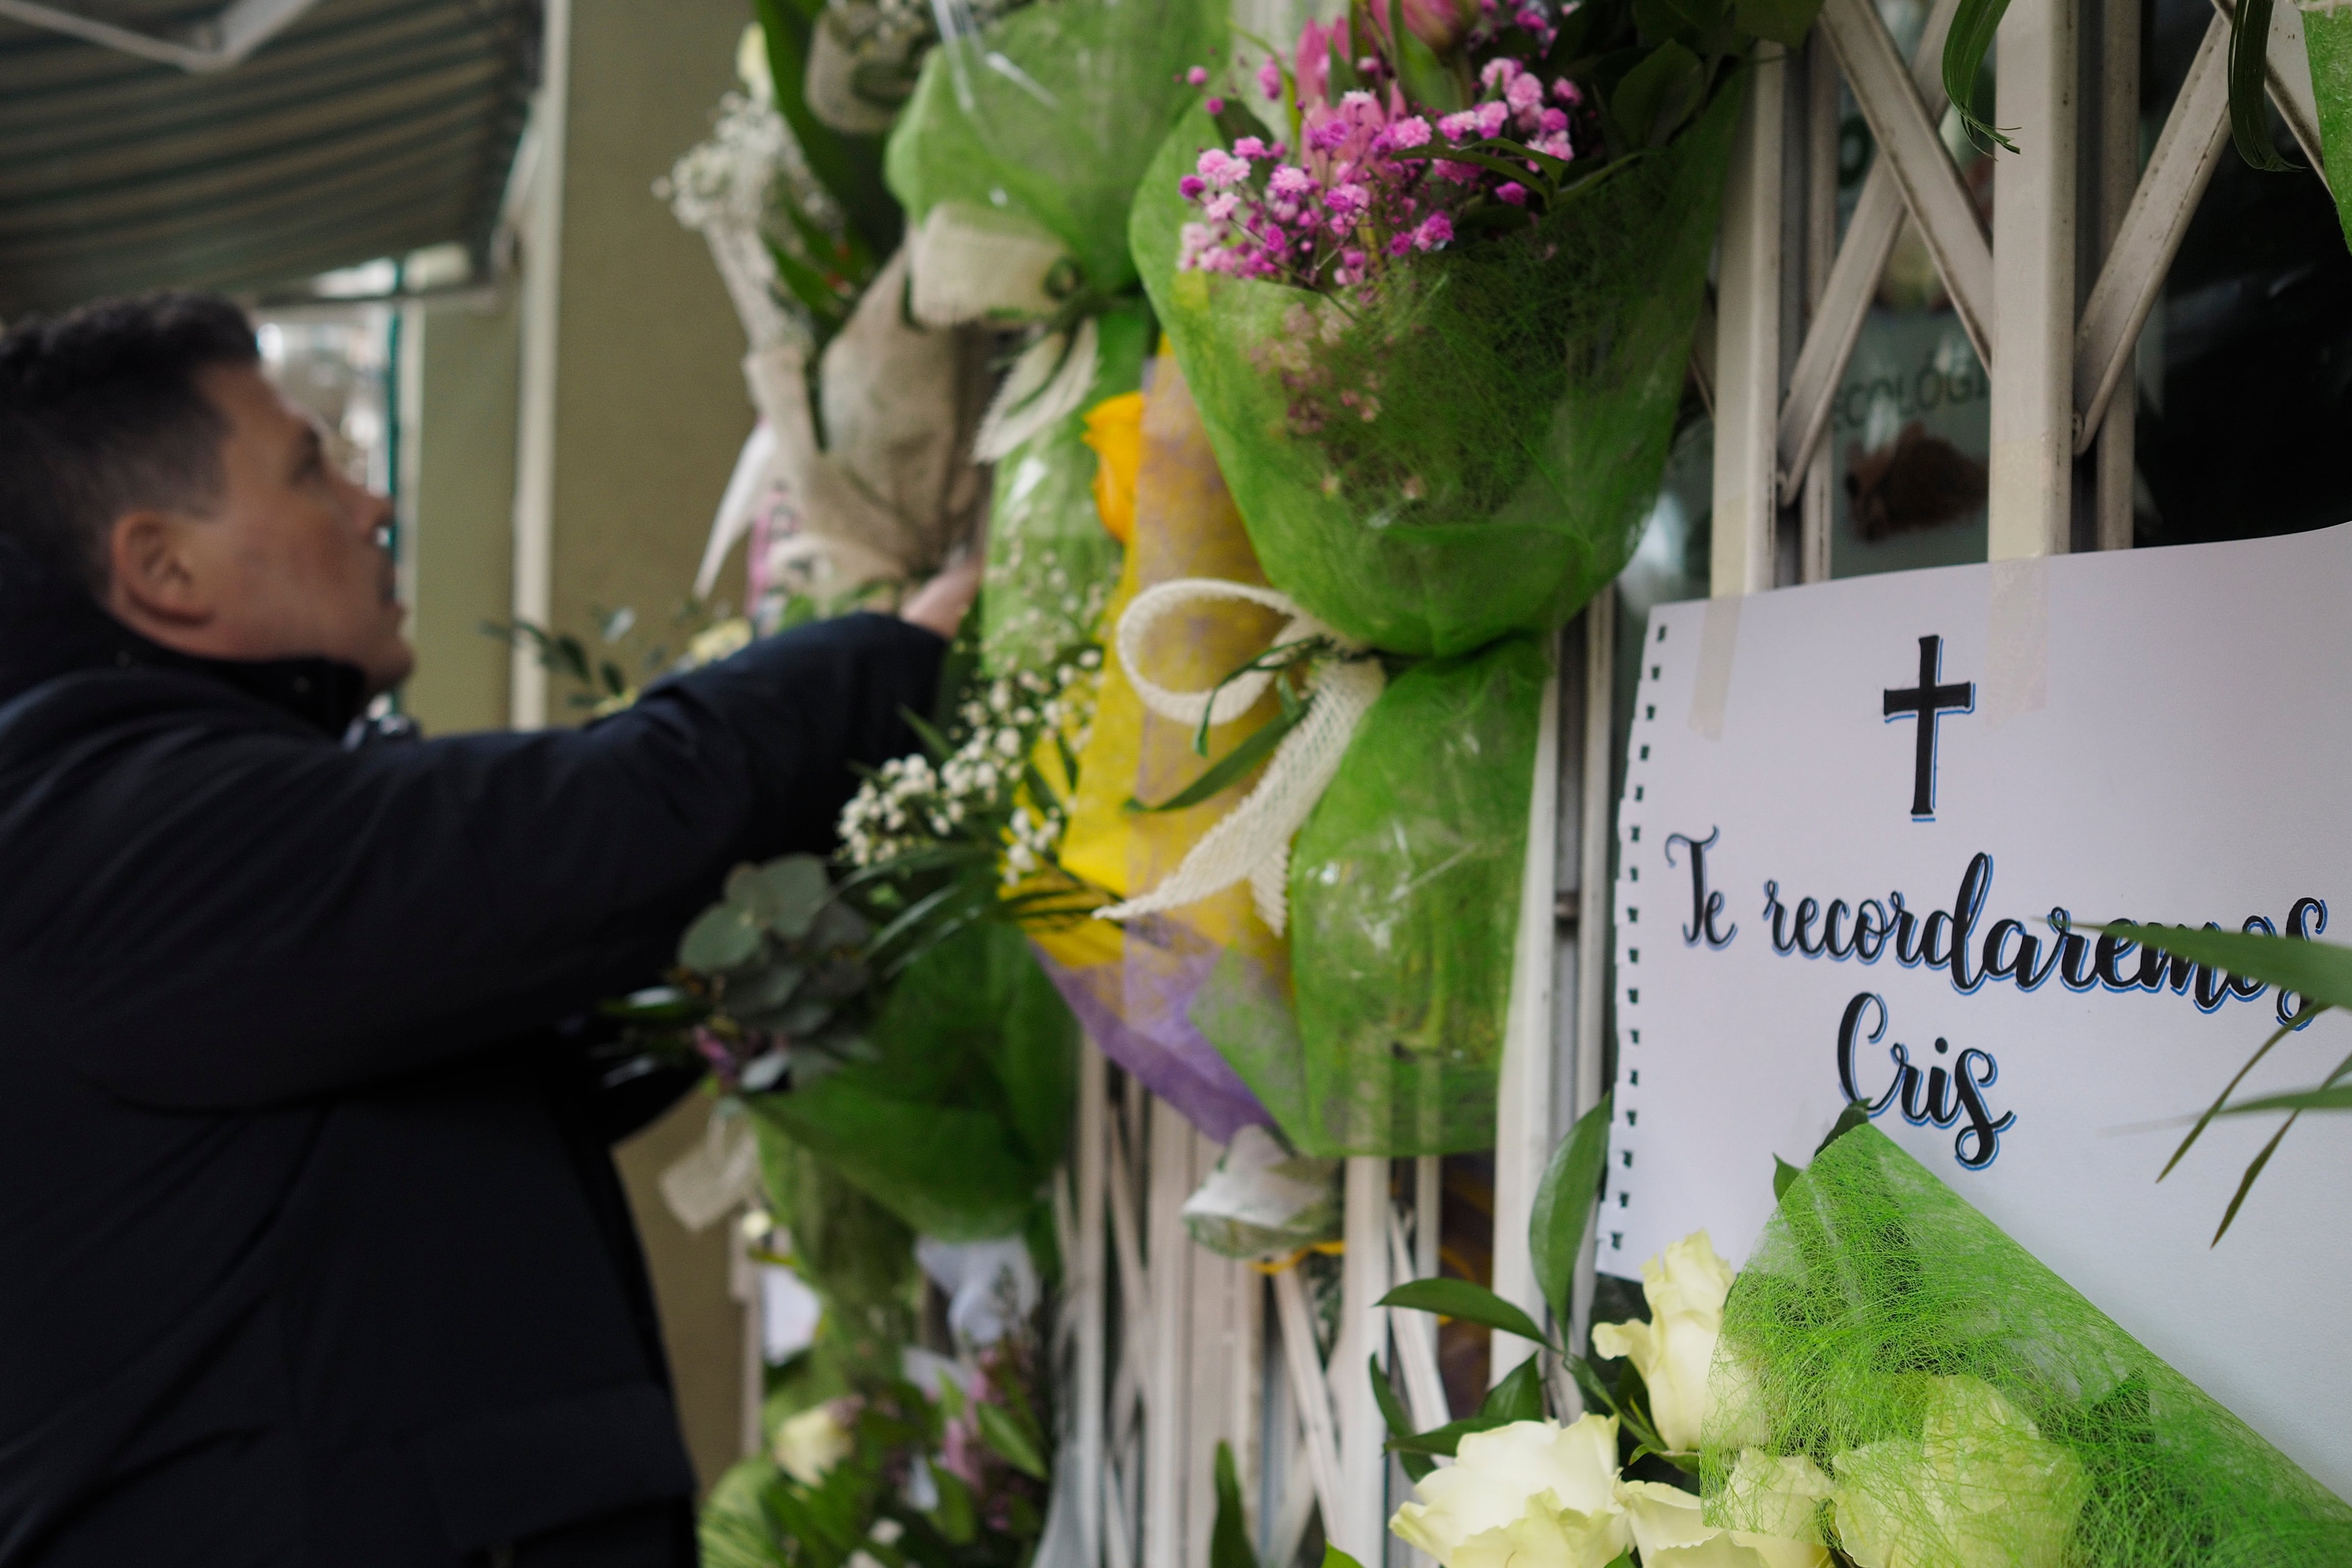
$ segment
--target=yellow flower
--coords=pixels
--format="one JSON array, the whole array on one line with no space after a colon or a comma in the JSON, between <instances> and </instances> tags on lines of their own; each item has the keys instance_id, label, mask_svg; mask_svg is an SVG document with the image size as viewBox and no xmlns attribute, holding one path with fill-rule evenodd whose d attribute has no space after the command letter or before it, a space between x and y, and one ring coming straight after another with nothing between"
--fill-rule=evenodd
<instances>
[{"instance_id":1,"label":"yellow flower","mask_svg":"<svg viewBox=\"0 0 2352 1568\"><path fill-rule=\"evenodd\" d=\"M758 101L771 103L774 102L774 89L766 38L760 25L755 22L747 26L739 41L736 58L738 75L748 93Z\"/></svg>"},{"instance_id":2,"label":"yellow flower","mask_svg":"<svg viewBox=\"0 0 2352 1568\"><path fill-rule=\"evenodd\" d=\"M1836 1521L1841 1548L1862 1568L2058 1568L2065 1562L2067 1542L2088 1489L2080 1465L2067 1449L2042 1439L2034 1424L1993 1387L1973 1377L1936 1378L1919 1439L1888 1438L1836 1456Z\"/></svg>"},{"instance_id":3,"label":"yellow flower","mask_svg":"<svg viewBox=\"0 0 2352 1568\"><path fill-rule=\"evenodd\" d=\"M1827 1568L1829 1554L1808 1519L1801 1521L1796 1537L1712 1528L1705 1523L1699 1497L1662 1483L1619 1480L1617 1493L1626 1510L1632 1532L1645 1568Z\"/></svg>"},{"instance_id":4,"label":"yellow flower","mask_svg":"<svg viewBox=\"0 0 2352 1568\"><path fill-rule=\"evenodd\" d=\"M1141 458L1143 393L1135 392L1106 399L1086 413L1084 442L1097 454L1098 463L1094 486L1094 497L1104 530L1123 545L1131 544L1136 517L1136 490Z\"/></svg>"},{"instance_id":5,"label":"yellow flower","mask_svg":"<svg viewBox=\"0 0 2352 1568\"><path fill-rule=\"evenodd\" d=\"M855 1450L854 1436L835 1415L829 1405L819 1404L784 1421L778 1430L773 1453L780 1467L794 1479L814 1487L820 1483L826 1474Z\"/></svg>"},{"instance_id":6,"label":"yellow flower","mask_svg":"<svg viewBox=\"0 0 2352 1568\"><path fill-rule=\"evenodd\" d=\"M693 637L688 645L688 662L695 668L719 661L747 647L753 638L753 627L747 618L738 616L716 623Z\"/></svg>"},{"instance_id":7,"label":"yellow flower","mask_svg":"<svg viewBox=\"0 0 2352 1568\"><path fill-rule=\"evenodd\" d=\"M1630 1357L1647 1387L1657 1434L1675 1452L1696 1451L1707 1411L1707 1382L1734 1270L1716 1253L1706 1230L1683 1238L1643 1265L1644 1293L1652 1311L1652 1321L1593 1325L1591 1344L1598 1355Z\"/></svg>"},{"instance_id":8,"label":"yellow flower","mask_svg":"<svg viewBox=\"0 0 2352 1568\"><path fill-rule=\"evenodd\" d=\"M1617 1422L1589 1414L1567 1427L1549 1420L1519 1422L1462 1437L1454 1467L1434 1471L1416 1484L1424 1501L1402 1505L1390 1523L1392 1532L1450 1568L1604 1568L1626 1550L1630 1538L1623 1511L1615 1496Z\"/></svg>"}]
</instances>

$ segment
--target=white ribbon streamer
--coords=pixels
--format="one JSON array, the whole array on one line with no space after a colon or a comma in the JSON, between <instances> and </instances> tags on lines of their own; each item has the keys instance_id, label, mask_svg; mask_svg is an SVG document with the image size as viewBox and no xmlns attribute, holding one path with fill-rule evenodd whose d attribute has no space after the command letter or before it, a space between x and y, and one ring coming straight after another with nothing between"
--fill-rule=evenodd
<instances>
[{"instance_id":1,"label":"white ribbon streamer","mask_svg":"<svg viewBox=\"0 0 2352 1568\"><path fill-rule=\"evenodd\" d=\"M1023 216L969 203L948 201L933 206L908 244L911 272L910 310L917 321L927 327L942 328L982 320L1035 320L1052 316L1060 305L1046 285L1067 254L1067 247L1051 233Z\"/></svg>"},{"instance_id":2,"label":"white ribbon streamer","mask_svg":"<svg viewBox=\"0 0 2352 1568\"><path fill-rule=\"evenodd\" d=\"M1092 386L1098 368L1098 331L1092 318L1083 321L1070 335L1055 332L1043 335L1018 358L983 419L973 445L974 460L987 463L999 462L1028 440L1080 408Z\"/></svg>"},{"instance_id":3,"label":"white ribbon streamer","mask_svg":"<svg viewBox=\"0 0 2352 1568\"><path fill-rule=\"evenodd\" d=\"M1277 675L1272 671L1252 670L1211 691L1176 692L1144 675L1140 657L1150 634L1166 616L1197 605L1232 600L1257 604L1289 617L1270 646L1282 647L1311 639L1324 639L1340 657L1318 658L1309 679L1307 713L1277 746L1254 790L1199 840L1172 874L1151 890L1099 911L1097 917L1118 921L1194 903L1246 879L1260 918L1278 935L1286 929L1286 889L1291 840L1335 774L1358 723L1385 688L1380 663L1362 657L1368 647L1320 623L1276 590L1216 579L1180 579L1139 593L1120 619L1116 639L1118 656L1139 699L1154 714L1191 727L1228 723L1254 708Z\"/></svg>"}]
</instances>

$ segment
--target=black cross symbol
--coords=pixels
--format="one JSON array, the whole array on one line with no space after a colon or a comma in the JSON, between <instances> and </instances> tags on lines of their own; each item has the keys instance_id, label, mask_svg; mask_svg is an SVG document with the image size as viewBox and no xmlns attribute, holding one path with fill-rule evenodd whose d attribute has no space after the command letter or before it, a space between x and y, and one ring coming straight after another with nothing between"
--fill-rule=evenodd
<instances>
[{"instance_id":1,"label":"black cross symbol","mask_svg":"<svg viewBox=\"0 0 2352 1568\"><path fill-rule=\"evenodd\" d=\"M1938 684L1941 637L1931 634L1919 638L1919 685L1908 689L1886 689L1884 693L1884 714L1888 721L1908 716L1916 718L1917 725L1912 814L1915 818L1933 817L1937 721L1943 711L1972 712L1974 683Z\"/></svg>"}]
</instances>

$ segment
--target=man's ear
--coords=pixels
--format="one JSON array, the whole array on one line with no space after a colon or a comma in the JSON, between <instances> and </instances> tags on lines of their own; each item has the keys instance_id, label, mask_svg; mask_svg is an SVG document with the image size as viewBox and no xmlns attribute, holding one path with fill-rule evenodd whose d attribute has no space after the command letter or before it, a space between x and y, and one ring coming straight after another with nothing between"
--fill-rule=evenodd
<instances>
[{"instance_id":1,"label":"man's ear","mask_svg":"<svg viewBox=\"0 0 2352 1568\"><path fill-rule=\"evenodd\" d=\"M190 555L186 521L157 509L142 509L124 513L116 520L109 541L109 606L118 617L136 626L147 622L184 627L200 625L211 619L212 608Z\"/></svg>"}]
</instances>

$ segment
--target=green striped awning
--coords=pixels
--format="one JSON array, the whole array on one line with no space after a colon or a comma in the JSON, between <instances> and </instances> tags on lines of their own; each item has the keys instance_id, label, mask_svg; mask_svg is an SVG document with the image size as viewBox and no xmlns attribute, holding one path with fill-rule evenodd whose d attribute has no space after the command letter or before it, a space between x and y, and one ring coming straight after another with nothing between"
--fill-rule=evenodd
<instances>
[{"instance_id":1,"label":"green striped awning","mask_svg":"<svg viewBox=\"0 0 2352 1568\"><path fill-rule=\"evenodd\" d=\"M199 75L0 16L0 319L109 294L167 286L255 290L454 240L481 256L488 246L538 68L539 0L322 0L238 65ZM221 6L139 1L105 6L106 16L158 32L218 13Z\"/></svg>"}]
</instances>

